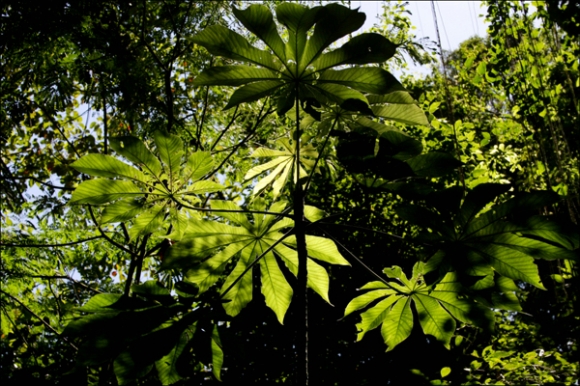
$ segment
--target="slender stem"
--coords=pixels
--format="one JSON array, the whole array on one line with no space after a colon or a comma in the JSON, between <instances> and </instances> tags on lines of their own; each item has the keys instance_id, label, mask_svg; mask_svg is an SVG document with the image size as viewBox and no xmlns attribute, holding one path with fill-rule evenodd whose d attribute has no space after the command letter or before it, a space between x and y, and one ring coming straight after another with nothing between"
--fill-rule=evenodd
<instances>
[{"instance_id":1,"label":"slender stem","mask_svg":"<svg viewBox=\"0 0 580 386\"><path fill-rule=\"evenodd\" d=\"M209 96L209 86L206 86L206 93L202 113L199 124L196 131L197 149L203 148L201 146L201 136L206 115L207 111ZM213 62L213 57L210 63L210 67L212 66Z\"/></svg>"},{"instance_id":2,"label":"slender stem","mask_svg":"<svg viewBox=\"0 0 580 386\"><path fill-rule=\"evenodd\" d=\"M140 283L142 267L144 258L145 257L147 253L146 246L148 241L150 237L150 235L146 235L143 239L137 260L136 272L134 281L137 285L138 284Z\"/></svg>"},{"instance_id":3,"label":"slender stem","mask_svg":"<svg viewBox=\"0 0 580 386\"><path fill-rule=\"evenodd\" d=\"M445 87L446 100L448 111L450 115L451 123L453 129L454 135L454 145L456 154L460 159L460 148L458 142L455 124L454 110L450 95L448 84L446 60L443 52L435 8L435 2L431 1L432 12L438 40L438 44L443 67L444 89ZM466 190L465 178L463 168L460 164L458 168L461 182L463 186L463 192L465 196Z\"/></svg>"},{"instance_id":4,"label":"slender stem","mask_svg":"<svg viewBox=\"0 0 580 386\"><path fill-rule=\"evenodd\" d=\"M74 191L74 188L68 188L68 187L52 185L52 184L44 182L41 180L37 178L33 177L22 177L12 176L12 174L9 178L17 180L27 180L29 179L34 181L40 184L54 189L58 189L68 191Z\"/></svg>"},{"instance_id":5,"label":"slender stem","mask_svg":"<svg viewBox=\"0 0 580 386\"><path fill-rule=\"evenodd\" d=\"M213 151L223 136L229 129L234 122L237 117L237 113L239 108L239 104L235 110L230 121L227 125L220 133L212 146L211 145L210 151Z\"/></svg>"},{"instance_id":6,"label":"slender stem","mask_svg":"<svg viewBox=\"0 0 580 386\"><path fill-rule=\"evenodd\" d=\"M78 351L78 348L65 337L64 337L55 329L48 323L42 318L24 304L18 299L10 294L0 289L0 291L16 302L31 314L39 320L51 331L58 337L64 341L68 344L74 349Z\"/></svg>"},{"instance_id":7,"label":"slender stem","mask_svg":"<svg viewBox=\"0 0 580 386\"><path fill-rule=\"evenodd\" d=\"M60 321L62 321L62 316L60 304L60 299L54 291L50 282L49 281L47 286L55 299L56 309L59 320Z\"/></svg>"},{"instance_id":8,"label":"slender stem","mask_svg":"<svg viewBox=\"0 0 580 386\"><path fill-rule=\"evenodd\" d=\"M361 259L353 253L341 243L333 236L322 228L319 228L323 233L331 239L340 247L345 251L358 262L361 266L378 279L382 282L390 287L390 283L378 274L364 263L363 263Z\"/></svg>"},{"instance_id":9,"label":"slender stem","mask_svg":"<svg viewBox=\"0 0 580 386\"><path fill-rule=\"evenodd\" d=\"M127 278L125 282L124 295L125 296L129 296L130 292L130 289L133 281L133 277L138 258L138 256L131 255L130 265L129 266L129 270L127 274Z\"/></svg>"},{"instance_id":10,"label":"slender stem","mask_svg":"<svg viewBox=\"0 0 580 386\"><path fill-rule=\"evenodd\" d=\"M295 146L295 171L294 200L293 204L294 208L295 233L297 246L298 260L298 273L297 278L295 318L296 326L296 340L295 345L297 352L297 384L308 386L309 382L308 334L308 307L307 274L307 251L305 235L304 206L304 194L299 172L300 168L300 141L301 137L300 120L299 85L296 85L296 117Z\"/></svg>"},{"instance_id":11,"label":"slender stem","mask_svg":"<svg viewBox=\"0 0 580 386\"><path fill-rule=\"evenodd\" d=\"M321 221L316 223L320 224L327 225L341 226L351 228L358 229L375 233L403 240L404 239L402 236L390 234L390 233L379 231L366 227L354 225L346 224L340 224L330 223Z\"/></svg>"}]
</instances>

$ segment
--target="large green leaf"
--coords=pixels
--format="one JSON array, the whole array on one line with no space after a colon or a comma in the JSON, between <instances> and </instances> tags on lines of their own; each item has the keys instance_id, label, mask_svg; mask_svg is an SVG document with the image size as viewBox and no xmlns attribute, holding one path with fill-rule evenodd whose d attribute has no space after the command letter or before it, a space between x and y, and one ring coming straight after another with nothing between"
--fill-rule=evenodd
<instances>
[{"instance_id":1,"label":"large green leaf","mask_svg":"<svg viewBox=\"0 0 580 386\"><path fill-rule=\"evenodd\" d=\"M117 201L114 203L106 206L103 212L101 220L102 224L127 221L133 218L140 213L143 207L143 203L131 198Z\"/></svg>"},{"instance_id":2,"label":"large green leaf","mask_svg":"<svg viewBox=\"0 0 580 386\"><path fill-rule=\"evenodd\" d=\"M212 372L214 376L217 380L221 381L221 370L223 365L224 359L224 355L217 325L214 325L213 327L211 339L212 366Z\"/></svg>"},{"instance_id":3,"label":"large green leaf","mask_svg":"<svg viewBox=\"0 0 580 386\"><path fill-rule=\"evenodd\" d=\"M151 233L159 228L162 224L165 217L166 211L166 207L163 205L156 205L140 213L135 219L132 227L129 228L128 233L132 241L139 235Z\"/></svg>"},{"instance_id":4,"label":"large green leaf","mask_svg":"<svg viewBox=\"0 0 580 386\"><path fill-rule=\"evenodd\" d=\"M379 94L402 89L399 82L389 73L377 67L372 67L334 71L330 68L350 64L380 63L393 56L397 46L378 34L363 34L330 53L322 54L333 42L361 27L365 19L365 14L337 4L329 4L323 7L308 8L297 4L285 3L276 7L277 20L288 30L288 42L284 42L279 35L272 14L266 6L254 4L244 10L234 9L234 14L248 30L252 32L273 51L274 55L252 46L240 35L222 26L211 26L195 36L193 41L207 48L210 53L261 67L239 65L209 68L196 78L194 85L219 85L242 86L234 92L225 108L228 109L241 103L254 101L269 96L276 96L279 114L285 114L294 104L296 95L310 104L313 98L324 104L335 103L352 110L372 114L365 97L360 92ZM308 32L314 27L310 37ZM340 86L347 89L336 88Z\"/></svg>"},{"instance_id":5,"label":"large green leaf","mask_svg":"<svg viewBox=\"0 0 580 386\"><path fill-rule=\"evenodd\" d=\"M257 254L256 247L256 243L241 250L239 258L234 268L226 279L222 287L222 298L229 301L223 305L225 310L228 315L234 316L238 315L245 306L252 300L253 284L253 276L251 272L247 275L247 270L248 266L251 262L252 256ZM224 293L227 288L230 292Z\"/></svg>"},{"instance_id":6,"label":"large green leaf","mask_svg":"<svg viewBox=\"0 0 580 386\"><path fill-rule=\"evenodd\" d=\"M88 154L71 164L72 167L81 172L93 176L114 178L118 177L130 179L137 181L143 182L147 180L146 176L140 171L118 160L111 156L99 154Z\"/></svg>"},{"instance_id":7,"label":"large green leaf","mask_svg":"<svg viewBox=\"0 0 580 386\"><path fill-rule=\"evenodd\" d=\"M252 102L260 99L266 96L270 95L284 85L284 83L278 80L266 80L252 83L239 88L233 93L224 109L225 110L246 102Z\"/></svg>"},{"instance_id":8,"label":"large green leaf","mask_svg":"<svg viewBox=\"0 0 580 386\"><path fill-rule=\"evenodd\" d=\"M450 341L456 329L456 324L453 318L441 305L437 300L432 297L425 294L418 293L413 296L414 303L417 311L418 318L424 333L434 336L439 341L444 344L445 347L449 349Z\"/></svg>"},{"instance_id":9,"label":"large green leaf","mask_svg":"<svg viewBox=\"0 0 580 386\"><path fill-rule=\"evenodd\" d=\"M177 343L171 351L155 362L155 366L161 383L163 385L170 385L176 383L182 379L177 370L177 362L183 351L195 332L195 327L192 326L182 332Z\"/></svg>"},{"instance_id":10,"label":"large green leaf","mask_svg":"<svg viewBox=\"0 0 580 386\"><path fill-rule=\"evenodd\" d=\"M276 7L276 15L279 22L287 28L288 32L288 43L285 49L285 65L288 65L288 61L291 60L296 64L300 62L307 42L307 33L317 21L322 7L309 8L295 3L282 3Z\"/></svg>"},{"instance_id":11,"label":"large green leaf","mask_svg":"<svg viewBox=\"0 0 580 386\"><path fill-rule=\"evenodd\" d=\"M265 298L266 303L275 313L281 325L283 324L283 320L291 301L293 292L280 269L273 253L267 253L260 261L260 266L262 285L262 292Z\"/></svg>"},{"instance_id":12,"label":"large green leaf","mask_svg":"<svg viewBox=\"0 0 580 386\"><path fill-rule=\"evenodd\" d=\"M264 5L254 4L243 10L233 7L233 12L236 17L245 27L268 45L268 46L284 64L286 61L285 45L278 33L276 25L274 22L272 14L268 8Z\"/></svg>"},{"instance_id":13,"label":"large green leaf","mask_svg":"<svg viewBox=\"0 0 580 386\"><path fill-rule=\"evenodd\" d=\"M396 45L383 36L375 33L364 33L353 38L339 48L328 53L322 55L311 64L317 71L321 71L333 67L346 64L358 64L381 63L391 58L395 53Z\"/></svg>"},{"instance_id":14,"label":"large green leaf","mask_svg":"<svg viewBox=\"0 0 580 386\"><path fill-rule=\"evenodd\" d=\"M350 302L346 307L344 316L346 316L353 312L364 308L377 299L382 298L386 296L395 294L395 290L388 288L377 291L371 291L357 297ZM379 288L386 287L383 282L376 282L382 286ZM375 288L364 287L362 289L373 289Z\"/></svg>"},{"instance_id":15,"label":"large green leaf","mask_svg":"<svg viewBox=\"0 0 580 386\"><path fill-rule=\"evenodd\" d=\"M222 56L227 58L255 64L268 68L274 71L278 71L280 66L275 64L273 55L263 50L258 49L249 44L245 38L223 26L219 25L213 25L203 30L192 38L193 42L206 48L212 55Z\"/></svg>"},{"instance_id":16,"label":"large green leaf","mask_svg":"<svg viewBox=\"0 0 580 386\"><path fill-rule=\"evenodd\" d=\"M245 214L238 213L241 209L231 202L215 200L211 204L212 208L216 209L216 213L229 221L232 225L212 221L192 219L182 240L171 247L167 253L162 265L163 269L180 267L189 268L186 277L188 281L197 285L201 294L205 292L225 274L226 278L221 287L221 292L224 299L230 301L223 304L228 315L236 316L252 299L252 271L247 268L258 260L261 276L261 287L267 306L274 311L278 319L282 323L292 297L292 289L288 283L281 268L278 257L293 275L297 275L299 267L294 237L289 237L280 242L284 236L278 231L294 226L291 219L273 214L252 213L253 221L249 221ZM332 241L318 236L306 236L307 248L309 256L331 264L348 265ZM329 302L328 294L329 278L325 269L311 260L307 260L308 286ZM284 200L271 204L269 211L282 214L288 205ZM264 211L268 209L263 200L256 199L250 209ZM232 271L226 273L226 267L237 260ZM220 212L226 210L234 212Z\"/></svg>"},{"instance_id":17,"label":"large green leaf","mask_svg":"<svg viewBox=\"0 0 580 386\"><path fill-rule=\"evenodd\" d=\"M200 180L208 173L212 170L213 164L213 158L209 152L198 151L193 153L188 157L186 165L187 165L187 171L185 177L193 181Z\"/></svg>"},{"instance_id":18,"label":"large green leaf","mask_svg":"<svg viewBox=\"0 0 580 386\"><path fill-rule=\"evenodd\" d=\"M276 73L270 70L247 66L237 65L239 66L229 66L213 67L205 71L198 76L195 81L197 85L216 85L239 86L258 81L274 80L278 81L279 77Z\"/></svg>"},{"instance_id":19,"label":"large green leaf","mask_svg":"<svg viewBox=\"0 0 580 386\"><path fill-rule=\"evenodd\" d=\"M394 77L388 72L382 69L374 67L361 67L359 68L349 68L342 70L327 70L323 72L317 80L317 84L332 83L349 87L362 92L374 94L381 94L389 91L389 90L396 81Z\"/></svg>"},{"instance_id":20,"label":"large green leaf","mask_svg":"<svg viewBox=\"0 0 580 386\"><path fill-rule=\"evenodd\" d=\"M409 280L399 266L395 266L384 270L390 280L382 282L370 282L360 289L369 291L352 300L348 305L344 316L371 305L368 309L361 314L362 321L357 324L359 331L357 340L361 340L365 333L382 324L381 332L389 351L409 337L413 327L413 313L411 308L413 304L423 332L433 336L448 348L456 327L455 319L487 329L493 328L494 316L490 310L467 295L467 291L458 282L454 273L450 273L438 284L434 286L427 286L423 280L423 263L416 263L413 269L413 277ZM376 300L381 300L373 305Z\"/></svg>"},{"instance_id":21,"label":"large green leaf","mask_svg":"<svg viewBox=\"0 0 580 386\"><path fill-rule=\"evenodd\" d=\"M169 184L172 188L177 182L177 177L181 169L181 164L184 153L183 146L183 142L179 136L168 133L164 131L158 130L153 133L153 135L159 155L166 167L165 170L170 179Z\"/></svg>"},{"instance_id":22,"label":"large green leaf","mask_svg":"<svg viewBox=\"0 0 580 386\"><path fill-rule=\"evenodd\" d=\"M361 322L357 324L358 332L357 337L357 341L361 340L367 332L379 326L384 320L386 316L389 312L393 304L398 301L402 297L399 295L392 295L382 300L374 306L370 308L366 311L361 314Z\"/></svg>"},{"instance_id":23,"label":"large green leaf","mask_svg":"<svg viewBox=\"0 0 580 386\"><path fill-rule=\"evenodd\" d=\"M304 47L304 51L297 61L299 71L302 71L321 55L324 50L337 40L353 32L362 27L366 18L365 14L337 4L328 4L320 10L313 34L307 41Z\"/></svg>"},{"instance_id":24,"label":"large green leaf","mask_svg":"<svg viewBox=\"0 0 580 386\"><path fill-rule=\"evenodd\" d=\"M320 82L315 86L310 86L308 89L318 101L324 104L335 103L342 106L357 103L355 106L367 106L368 102L365 96L360 92L342 85L331 83L324 83Z\"/></svg>"},{"instance_id":25,"label":"large green leaf","mask_svg":"<svg viewBox=\"0 0 580 386\"><path fill-rule=\"evenodd\" d=\"M414 104L388 104L390 105L373 107L372 109L375 116L410 125L414 125L429 126L429 122L425 114L421 108Z\"/></svg>"},{"instance_id":26,"label":"large green leaf","mask_svg":"<svg viewBox=\"0 0 580 386\"><path fill-rule=\"evenodd\" d=\"M323 237L317 236L307 235L306 239L308 254L311 257L330 264L350 266L350 264L340 253L337 248L335 243L331 240ZM294 236L290 236L283 241L284 244L294 247L296 247L296 240Z\"/></svg>"},{"instance_id":27,"label":"large green leaf","mask_svg":"<svg viewBox=\"0 0 580 386\"><path fill-rule=\"evenodd\" d=\"M73 193L70 203L100 205L109 203L103 212L102 223L123 222L133 220L132 224L128 224L128 232L132 239L145 233L152 233L160 237L168 237L174 240L180 239L187 227L186 215L180 212L181 205L191 206L201 201L198 196L222 190L223 186L211 180L201 180L212 170L213 162L210 152L193 152L185 161L183 142L179 136L160 131L153 132L159 158L148 150L143 142L133 137L121 137L111 139L111 146L120 154L142 168L144 173L109 156L91 155L82 158L74 164L81 170L95 174L118 179L113 180L99 179L82 182ZM171 223L171 233L166 223Z\"/></svg>"},{"instance_id":28,"label":"large green leaf","mask_svg":"<svg viewBox=\"0 0 580 386\"><path fill-rule=\"evenodd\" d=\"M509 186L494 184L484 184L469 192L461 204L462 189L451 189L426 195L427 207L415 205L401 207L396 209L399 216L427 231L419 234L415 241L428 244L432 250L431 257L427 260L425 270L427 280L432 284L449 272L456 269L461 280L468 282L467 276L486 276L491 274L492 270L509 279L521 280L543 289L535 259L577 259L574 244L563 229L555 222L533 215L536 210L557 200L558 196L548 192L538 192L522 194L498 205L491 206L490 202L509 190Z\"/></svg>"},{"instance_id":29,"label":"large green leaf","mask_svg":"<svg viewBox=\"0 0 580 386\"><path fill-rule=\"evenodd\" d=\"M110 145L115 151L132 162L138 165L154 176L158 176L160 174L162 169L161 164L157 158L151 152L139 139L131 136L123 136L123 137L110 138Z\"/></svg>"},{"instance_id":30,"label":"large green leaf","mask_svg":"<svg viewBox=\"0 0 580 386\"><path fill-rule=\"evenodd\" d=\"M250 156L255 157L274 157L274 159L264 164L259 165L252 168L247 172L244 178L248 180L260 175L268 171L271 171L266 177L258 181L253 190L254 195L257 195L272 184L274 197L275 198L279 196L291 173L294 175L294 181L296 181L294 169L295 161L295 150L293 144L289 138L282 138L276 142L283 150L278 150L263 148L259 148ZM306 170L310 171L314 164L314 159L319 155L311 144L306 144L301 147L300 152L300 176L306 176Z\"/></svg>"},{"instance_id":31,"label":"large green leaf","mask_svg":"<svg viewBox=\"0 0 580 386\"><path fill-rule=\"evenodd\" d=\"M70 201L71 204L81 204L102 205L121 198L135 197L144 195L142 191L134 182L119 180L95 179L82 182L75 190Z\"/></svg>"},{"instance_id":32,"label":"large green leaf","mask_svg":"<svg viewBox=\"0 0 580 386\"><path fill-rule=\"evenodd\" d=\"M410 336L413 325L413 315L411 309L411 298L400 298L387 314L383 321L381 332L384 340L388 347L387 351L391 350Z\"/></svg>"}]
</instances>

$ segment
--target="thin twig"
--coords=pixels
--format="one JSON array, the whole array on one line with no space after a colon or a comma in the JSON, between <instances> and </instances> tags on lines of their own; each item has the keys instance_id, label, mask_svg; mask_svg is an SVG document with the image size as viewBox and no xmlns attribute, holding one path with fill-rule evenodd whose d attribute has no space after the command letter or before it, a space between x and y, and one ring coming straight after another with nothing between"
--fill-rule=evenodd
<instances>
[{"instance_id":1,"label":"thin twig","mask_svg":"<svg viewBox=\"0 0 580 386\"><path fill-rule=\"evenodd\" d=\"M370 273L377 278L382 282L390 287L390 283L365 264L364 264L360 258L353 253L341 243L333 236L325 230L321 228L320 229L321 231L331 239L339 246L344 250L352 257L364 268Z\"/></svg>"},{"instance_id":2,"label":"thin twig","mask_svg":"<svg viewBox=\"0 0 580 386\"><path fill-rule=\"evenodd\" d=\"M221 139L223 135L227 132L237 117L236 115L239 108L239 105L237 105L235 110L232 116L232 118L228 124L221 132L218 136L216 140L210 149L210 151L213 151Z\"/></svg>"},{"instance_id":3,"label":"thin twig","mask_svg":"<svg viewBox=\"0 0 580 386\"><path fill-rule=\"evenodd\" d=\"M118 243L113 240L108 236L107 236L98 223L95 217L91 206L89 204L88 209L89 207L89 212L94 223L97 228L103 237L112 244L116 246L118 248L132 255L132 251L126 248L122 245Z\"/></svg>"},{"instance_id":4,"label":"thin twig","mask_svg":"<svg viewBox=\"0 0 580 386\"><path fill-rule=\"evenodd\" d=\"M368 231L379 234L399 239L403 240L404 239L402 236L390 234L390 233L379 231L369 228L361 226L346 224L340 224L324 222L320 221L321 222L316 222L319 224L341 226Z\"/></svg>"},{"instance_id":5,"label":"thin twig","mask_svg":"<svg viewBox=\"0 0 580 386\"><path fill-rule=\"evenodd\" d=\"M72 242L59 244L20 244L4 243L0 242L0 246L13 247L29 247L33 248L54 247L58 247L74 245L101 238L105 237L103 236L95 236L89 238Z\"/></svg>"},{"instance_id":6,"label":"thin twig","mask_svg":"<svg viewBox=\"0 0 580 386\"><path fill-rule=\"evenodd\" d=\"M266 104L265 102L260 111L259 116L252 130L246 136L243 140L238 143L226 157L222 161L219 166L214 169L209 175L208 173L208 178L212 176L220 170L221 168L237 150L240 147L247 142L250 137L255 134L256 131L263 119L274 111L274 109L269 109L262 117L261 115Z\"/></svg>"},{"instance_id":7,"label":"thin twig","mask_svg":"<svg viewBox=\"0 0 580 386\"><path fill-rule=\"evenodd\" d=\"M103 292L93 288L88 285L74 279L69 276L63 275L56 275L52 276L48 275L26 275L26 277L35 278L45 279L50 280L67 280L72 282L75 284L79 285L84 288L98 294Z\"/></svg>"},{"instance_id":8,"label":"thin twig","mask_svg":"<svg viewBox=\"0 0 580 386\"><path fill-rule=\"evenodd\" d=\"M63 186L59 186L53 185L49 183L44 182L37 178L31 176L27 177L20 177L11 175L9 178L17 180L32 180L40 184L54 189L58 189L68 191L73 191L76 189Z\"/></svg>"}]
</instances>

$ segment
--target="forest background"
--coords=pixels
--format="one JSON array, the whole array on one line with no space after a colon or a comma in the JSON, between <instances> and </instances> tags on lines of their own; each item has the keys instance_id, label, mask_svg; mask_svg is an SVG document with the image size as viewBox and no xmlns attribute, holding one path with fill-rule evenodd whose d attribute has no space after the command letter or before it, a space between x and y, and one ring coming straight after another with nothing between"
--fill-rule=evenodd
<instances>
[{"instance_id":1,"label":"forest background","mask_svg":"<svg viewBox=\"0 0 580 386\"><path fill-rule=\"evenodd\" d=\"M265 47L234 7L245 10L247 2L53 1L34 6L25 1L7 1L2 7L1 214L1 379L3 383L151 384L276 383L302 384L296 370L308 359L311 384L364 384L412 382L419 384L514 384L578 382L578 253L580 117L579 91L580 7L571 0L547 2L487 1L488 37L466 39L455 52L441 51L439 42L418 39L410 22L408 3L385 2L373 31L397 46L391 57L371 66L395 73L411 97L387 91L386 106L373 105L370 91L362 90L366 108L338 99L341 121L329 119L334 112L308 100L285 115L275 98L238 97L231 88L244 83L214 86L217 67L236 63L202 37L212 24L227 27L261 49ZM299 290L293 261L299 241L288 241L273 254L254 255L240 247L215 271L202 261L225 255L234 234L268 223L291 233L298 192L303 186L307 232L308 270L319 274L307 305L289 300ZM444 312L429 326L415 298L414 308L402 303L404 289L391 296L395 284L432 287L421 295L442 304L440 293L450 274L459 276L455 297L475 302L462 313ZM147 169L164 166L168 180L189 172L190 181L182 182L188 198L175 205L170 185L131 192L136 199L111 202L128 192L119 183L125 177L146 185ZM486 227L502 234L498 239L484 234L479 241L446 238L447 225L471 226L459 220L478 193L489 197L473 212L473 222L494 218ZM304 331L302 309L308 309L309 354L303 358L295 331ZM400 308L399 319L411 322L390 335L388 324ZM410 75L408 60L430 69L427 76ZM491 268L481 269L481 261L467 258L473 251L489 257ZM89 176L116 177L102 187ZM345 41L357 39L360 30L345 33ZM228 285L242 295L227 299ZM263 2L276 13L281 2ZM373 121L361 116L370 108ZM373 290L357 297L360 287ZM435 271L442 277L427 279ZM312 8L320 2L303 2Z\"/></svg>"}]
</instances>

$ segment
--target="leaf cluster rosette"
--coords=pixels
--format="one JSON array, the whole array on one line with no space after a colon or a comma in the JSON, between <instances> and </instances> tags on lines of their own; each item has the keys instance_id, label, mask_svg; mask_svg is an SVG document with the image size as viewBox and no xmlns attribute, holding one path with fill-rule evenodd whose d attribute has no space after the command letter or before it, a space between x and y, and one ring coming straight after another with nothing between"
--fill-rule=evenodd
<instances>
[{"instance_id":1,"label":"leaf cluster rosette","mask_svg":"<svg viewBox=\"0 0 580 386\"><path fill-rule=\"evenodd\" d=\"M71 164L76 170L92 176L101 177L82 182L73 192L70 204L106 205L101 218L102 224L132 221L128 233L131 239L143 234L153 233L159 236L177 240L182 237L187 226L187 216L180 211L180 203L187 205L194 205L201 202L199 196L224 189L222 185L203 178L213 169L213 161L210 153L199 151L193 153L186 158L182 140L178 136L159 131L153 134L158 156L152 153L142 141L130 136L111 138L110 145L117 153L137 166L133 167L112 156L100 154L89 154ZM171 234L163 234L167 216L172 227Z\"/></svg>"},{"instance_id":2,"label":"leaf cluster rosette","mask_svg":"<svg viewBox=\"0 0 580 386\"><path fill-rule=\"evenodd\" d=\"M204 47L212 54L248 64L211 67L201 73L194 81L194 85L217 85L240 86L233 94L225 108L230 108L245 102L252 102L267 96L273 96L277 102L277 112L282 116L294 106L297 94L307 110L312 112L314 107L329 104L335 104L349 110L365 112L372 114L366 94L383 94L395 89L403 89L399 82L387 71L377 67L361 67L343 68L347 65L359 65L385 62L395 54L396 45L383 36L373 33L364 33L353 38L339 48L325 52L336 41L360 28L364 23L366 17L364 13L336 4L309 8L295 3L283 3L276 7L276 18L286 29L287 41L283 40L279 34L271 11L264 5L252 5L244 10L234 8L234 14L242 24L262 41L269 50L260 49L250 45L244 37L225 27L218 25L210 26L192 38L193 42Z\"/></svg>"},{"instance_id":3,"label":"leaf cluster rosette","mask_svg":"<svg viewBox=\"0 0 580 386\"><path fill-rule=\"evenodd\" d=\"M492 311L466 295L466 290L459 282L455 273L448 273L436 286L428 286L423 279L423 262L415 263L412 276L409 280L400 267L394 266L383 271L390 280L374 281L366 284L360 289L369 291L352 300L346 307L345 316L355 311L360 310L379 300L361 314L361 321L356 325L359 331L357 340L361 340L366 333L382 324L381 331L389 351L408 338L412 331L414 320L412 305L424 333L432 336L449 348L450 341L456 329L456 320L489 330L493 329L494 319Z\"/></svg>"},{"instance_id":4,"label":"leaf cluster rosette","mask_svg":"<svg viewBox=\"0 0 580 386\"><path fill-rule=\"evenodd\" d=\"M256 211L249 219L233 202L214 200L210 203L228 223L213 221L192 219L187 233L181 241L170 248L161 268L171 268L178 267L188 269L185 276L187 281L197 285L201 294L217 283L225 275L220 291L226 313L235 317L253 298L254 276L251 271L254 265L258 265L260 271L261 289L267 306L272 309L281 324L292 299L293 291L282 270L284 266L292 275L297 276L299 267L295 236L284 230L294 227L294 220L274 213L284 213L287 203L283 201L278 201L267 207L264 200L258 198L249 209ZM308 257L307 264L307 285L328 302L329 276L325 268L314 260L337 265L350 265L339 252L333 240L306 234ZM314 222L323 214L314 207L306 207L306 215ZM272 214L257 213L268 209Z\"/></svg>"}]
</instances>

